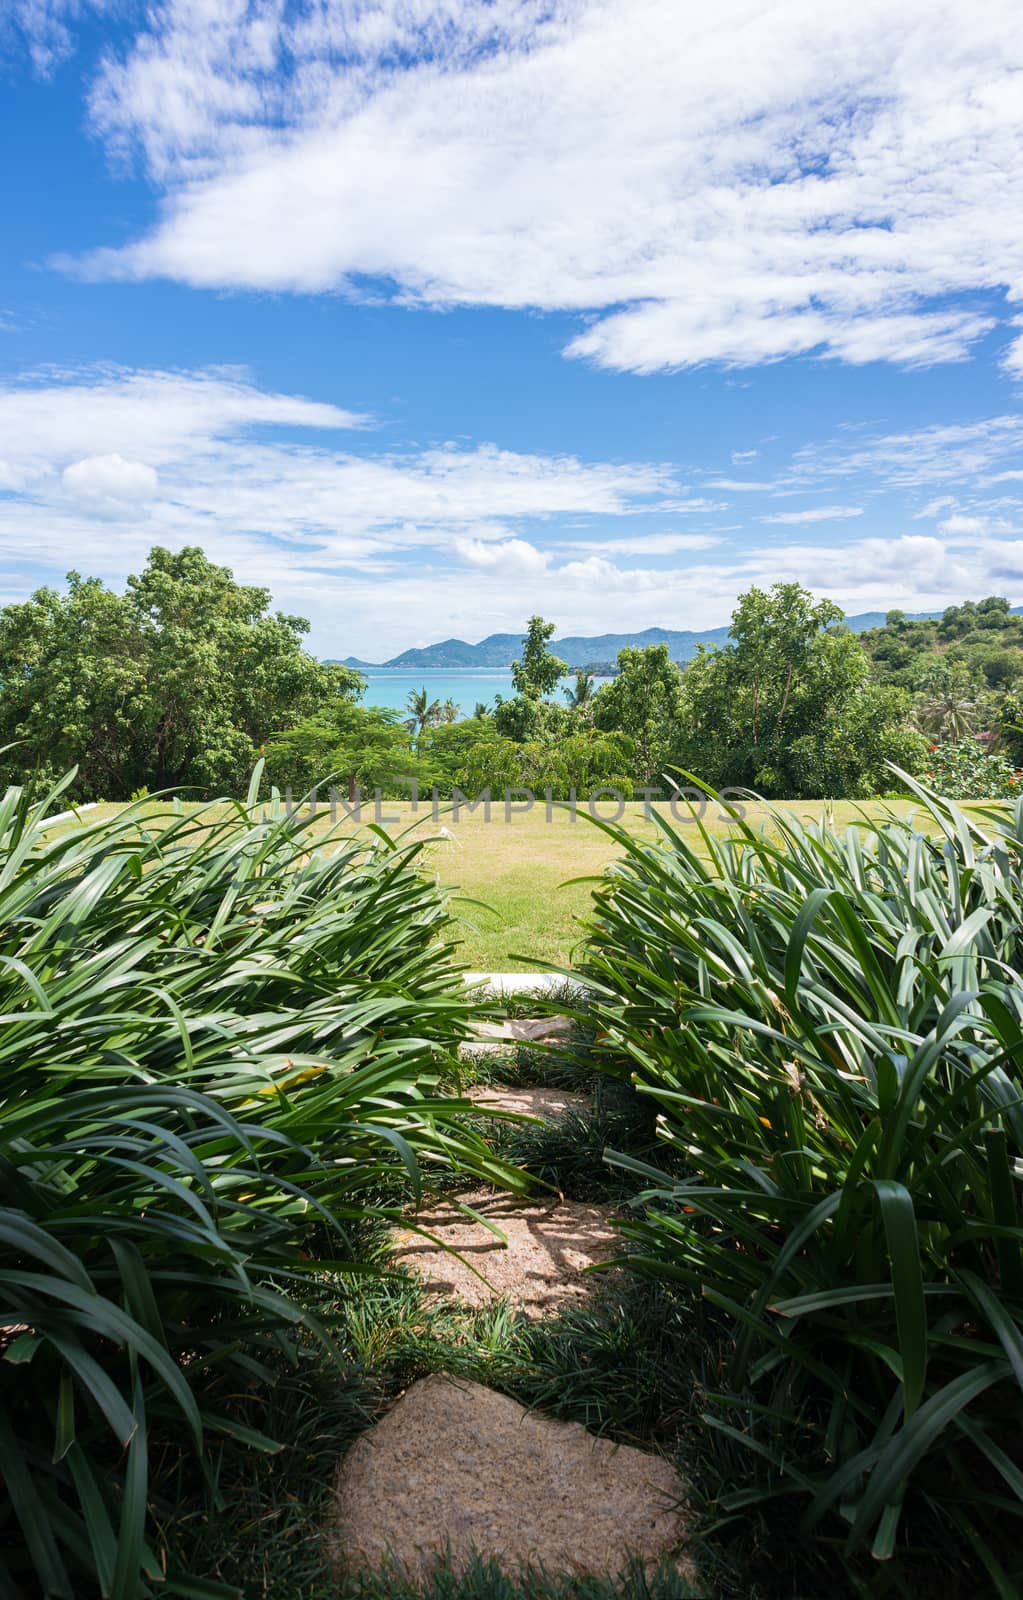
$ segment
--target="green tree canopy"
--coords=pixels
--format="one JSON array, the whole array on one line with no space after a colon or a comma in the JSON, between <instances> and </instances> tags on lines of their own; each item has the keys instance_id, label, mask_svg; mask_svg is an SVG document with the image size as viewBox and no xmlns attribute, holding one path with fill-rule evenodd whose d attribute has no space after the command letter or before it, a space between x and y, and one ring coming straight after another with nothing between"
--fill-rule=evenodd
<instances>
[{"instance_id":1,"label":"green tree canopy","mask_svg":"<svg viewBox=\"0 0 1023 1600\"><path fill-rule=\"evenodd\" d=\"M72 571L65 593L46 588L0 612L0 744L18 743L3 759L10 776L32 768L51 772L79 766L76 793L80 799L121 799L138 788L189 785L230 790L242 786L261 746L279 729L330 698L352 699L364 686L360 676L341 666L321 664L302 648L305 620L269 610L268 590L238 584L228 569L211 563L197 547L174 552L156 547L141 575L130 578L123 595Z\"/></svg>"},{"instance_id":2,"label":"green tree canopy","mask_svg":"<svg viewBox=\"0 0 1023 1600\"><path fill-rule=\"evenodd\" d=\"M296 799L318 784L332 781L353 801L358 791L378 787L392 794L401 792L401 778L429 783L432 769L416 752L408 725L399 712L373 706L367 707L335 697L298 723L280 733L266 746L267 774L280 789L289 788Z\"/></svg>"},{"instance_id":3,"label":"green tree canopy","mask_svg":"<svg viewBox=\"0 0 1023 1600\"><path fill-rule=\"evenodd\" d=\"M519 694L507 700L497 699L492 719L495 731L501 736L518 742L535 741L555 741L566 734L573 719L567 708L551 700L539 699Z\"/></svg>"},{"instance_id":4,"label":"green tree canopy","mask_svg":"<svg viewBox=\"0 0 1023 1600\"><path fill-rule=\"evenodd\" d=\"M573 789L579 799L587 798L594 789L606 786L615 788L626 798L634 792L631 777L633 754L629 740L620 735L609 735L590 730L571 733L554 742L534 740L518 741L501 737L479 740L468 749L457 783L467 794L477 795L487 788L498 799L507 787L530 789L539 800L548 789L553 799L566 799Z\"/></svg>"},{"instance_id":5,"label":"green tree canopy","mask_svg":"<svg viewBox=\"0 0 1023 1600\"><path fill-rule=\"evenodd\" d=\"M535 700L551 693L567 670L567 664L548 650L548 643L555 631L555 624L533 615L529 620L521 658L512 663L512 679L517 694Z\"/></svg>"},{"instance_id":6,"label":"green tree canopy","mask_svg":"<svg viewBox=\"0 0 1023 1600\"><path fill-rule=\"evenodd\" d=\"M684 731L678 747L679 764L717 787L749 787L770 796L860 796L890 787L887 759L912 769L920 765L925 747L921 737L904 727L910 699L904 691L871 683L869 661L855 635L832 627L843 615L831 601L819 601L796 583L778 583L767 592L755 587L739 598L733 618L730 644L717 651L703 651L688 665L684 678Z\"/></svg>"},{"instance_id":7,"label":"green tree canopy","mask_svg":"<svg viewBox=\"0 0 1023 1600\"><path fill-rule=\"evenodd\" d=\"M630 740L634 751L634 777L645 785L659 782L679 740L683 675L677 664L670 659L667 644L641 648L627 647L618 654L618 676L598 690L593 698L593 721L598 730L623 732Z\"/></svg>"}]
</instances>

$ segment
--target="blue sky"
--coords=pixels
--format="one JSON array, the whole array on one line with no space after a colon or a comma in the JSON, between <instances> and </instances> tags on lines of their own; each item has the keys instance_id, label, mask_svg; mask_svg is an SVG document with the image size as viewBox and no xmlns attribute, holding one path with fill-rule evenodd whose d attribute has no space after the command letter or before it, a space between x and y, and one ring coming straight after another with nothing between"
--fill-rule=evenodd
<instances>
[{"instance_id":1,"label":"blue sky","mask_svg":"<svg viewBox=\"0 0 1023 1600\"><path fill-rule=\"evenodd\" d=\"M795 578L848 609L928 609L994 591L1023 602L1023 21L1015 0L843 4L733 0L331 0L8 0L0 24L0 203L0 600L16 600L74 567L120 584L155 544L196 543L311 621L318 652L380 659L408 645L515 629L539 609L565 632L719 625L748 584Z\"/></svg>"}]
</instances>

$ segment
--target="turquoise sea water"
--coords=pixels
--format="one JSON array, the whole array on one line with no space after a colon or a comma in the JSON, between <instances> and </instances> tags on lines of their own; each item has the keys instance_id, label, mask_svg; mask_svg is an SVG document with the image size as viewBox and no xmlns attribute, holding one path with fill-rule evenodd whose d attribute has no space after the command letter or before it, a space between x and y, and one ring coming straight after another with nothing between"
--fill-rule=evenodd
<instances>
[{"instance_id":1,"label":"turquoise sea water","mask_svg":"<svg viewBox=\"0 0 1023 1600\"><path fill-rule=\"evenodd\" d=\"M510 671L426 671L412 672L396 669L365 672L367 687L362 703L404 711L409 693L425 687L431 698L443 702L449 698L455 702L463 716L471 716L478 701L492 706L497 693L509 699L514 693ZM574 677L563 680L566 685L573 684Z\"/></svg>"}]
</instances>

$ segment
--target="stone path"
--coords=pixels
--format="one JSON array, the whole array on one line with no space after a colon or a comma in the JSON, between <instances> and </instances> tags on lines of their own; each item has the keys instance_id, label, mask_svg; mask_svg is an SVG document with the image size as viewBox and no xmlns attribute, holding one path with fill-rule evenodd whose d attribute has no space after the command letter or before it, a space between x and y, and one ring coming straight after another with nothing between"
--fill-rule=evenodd
<instances>
[{"instance_id":1,"label":"stone path","mask_svg":"<svg viewBox=\"0 0 1023 1600\"><path fill-rule=\"evenodd\" d=\"M466 972L463 976L464 986L479 993L481 997L500 1000L510 995L532 994L539 996L562 995L567 991L576 990L580 998L585 997L586 987L579 979L568 979L561 973L500 973Z\"/></svg>"},{"instance_id":2,"label":"stone path","mask_svg":"<svg viewBox=\"0 0 1023 1600\"><path fill-rule=\"evenodd\" d=\"M340 1467L330 1541L339 1563L351 1570L397 1566L414 1586L424 1585L437 1559L447 1556L458 1571L476 1555L497 1560L510 1576L525 1564L542 1565L551 1573L616 1577L633 1557L651 1569L682 1546L687 1532L686 1489L673 1464L661 1457L595 1437L579 1424L554 1420L473 1382L437 1374L413 1384L376 1426L357 1440ZM393 1260L423 1276L432 1291L480 1308L501 1297L532 1320L586 1299L606 1276L584 1270L621 1253L608 1206L472 1190L423 1212L415 1220L433 1239L407 1228L398 1232ZM516 1113L551 1120L586 1111L588 1097L548 1086L524 1088L479 1083L467 1092L480 1112ZM504 1053L523 1045L552 1046L569 1042L573 1024L564 1016L479 1023L464 1055ZM524 991L529 974L470 975L489 982L489 994ZM679 1597L697 1594L695 1570L686 1557L678 1557ZM539 975L535 993L563 986L565 980ZM460 1204L485 1217L501 1236L459 1208Z\"/></svg>"}]
</instances>

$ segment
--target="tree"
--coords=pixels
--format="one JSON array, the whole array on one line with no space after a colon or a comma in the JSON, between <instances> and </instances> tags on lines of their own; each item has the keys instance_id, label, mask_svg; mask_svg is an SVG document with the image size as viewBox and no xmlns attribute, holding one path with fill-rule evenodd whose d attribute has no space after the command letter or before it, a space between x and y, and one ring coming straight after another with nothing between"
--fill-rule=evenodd
<instances>
[{"instance_id":1,"label":"tree","mask_svg":"<svg viewBox=\"0 0 1023 1600\"><path fill-rule=\"evenodd\" d=\"M302 648L305 620L270 611L268 591L238 584L229 569L212 564L195 546L173 552L156 547L141 575L131 577L122 596L72 572L63 595L46 588L0 614L0 742L21 741L5 760L10 775L34 768L44 772L79 766L75 797L121 799L141 787L195 785L232 790L243 785L261 747L275 730L335 696L348 701L363 689L362 676L341 666L320 664Z\"/></svg>"},{"instance_id":2,"label":"tree","mask_svg":"<svg viewBox=\"0 0 1023 1600\"><path fill-rule=\"evenodd\" d=\"M670 659L667 645L662 644L643 648L627 647L618 654L618 676L598 690L593 698L593 721L598 730L623 732L631 741L634 752L634 776L647 785L660 779L678 742L681 716L683 676L677 664Z\"/></svg>"},{"instance_id":3,"label":"tree","mask_svg":"<svg viewBox=\"0 0 1023 1600\"><path fill-rule=\"evenodd\" d=\"M442 718L441 702L435 698L432 702L425 686L418 691L414 690L409 692L406 703L409 714L405 724L418 740L427 729L437 724Z\"/></svg>"},{"instance_id":4,"label":"tree","mask_svg":"<svg viewBox=\"0 0 1023 1600\"><path fill-rule=\"evenodd\" d=\"M567 672L567 665L546 647L555 630L555 624L547 622L539 615L529 618L521 659L512 663L512 678L517 694L535 701L554 691L561 677Z\"/></svg>"},{"instance_id":5,"label":"tree","mask_svg":"<svg viewBox=\"0 0 1023 1600\"><path fill-rule=\"evenodd\" d=\"M425 771L425 782L436 785L443 794L450 794L453 786L462 785L463 775L470 754L479 742L493 741L497 737L492 718L474 718L461 719L454 723L444 723L429 729L417 746L417 753Z\"/></svg>"},{"instance_id":6,"label":"tree","mask_svg":"<svg viewBox=\"0 0 1023 1600\"><path fill-rule=\"evenodd\" d=\"M593 673L587 670L581 670L576 673L574 685L563 689L563 693L570 710L576 711L588 716L592 715L593 701L595 690L595 682Z\"/></svg>"},{"instance_id":7,"label":"tree","mask_svg":"<svg viewBox=\"0 0 1023 1600\"><path fill-rule=\"evenodd\" d=\"M921 694L913 710L914 725L927 736L939 742L959 742L976 731L980 720L987 713L988 703L981 684L965 662L953 660L937 660L921 680Z\"/></svg>"},{"instance_id":8,"label":"tree","mask_svg":"<svg viewBox=\"0 0 1023 1600\"><path fill-rule=\"evenodd\" d=\"M950 741L932 749L924 779L928 786L944 797L956 800L989 799L1018 799L1020 795L1020 774L1003 754L990 751L972 737L961 741Z\"/></svg>"},{"instance_id":9,"label":"tree","mask_svg":"<svg viewBox=\"0 0 1023 1600\"><path fill-rule=\"evenodd\" d=\"M595 788L612 787L628 798L634 790L631 777L632 753L630 742L621 735L610 735L589 730L572 733L555 742L494 738L478 740L468 751L457 783L467 794L478 795L486 788L498 800L506 788L530 790L538 799L548 790L553 799L567 799L574 789L577 798L586 799Z\"/></svg>"},{"instance_id":10,"label":"tree","mask_svg":"<svg viewBox=\"0 0 1023 1600\"><path fill-rule=\"evenodd\" d=\"M460 713L459 708L454 699L449 697L441 704L439 722L446 724L453 724L459 719Z\"/></svg>"},{"instance_id":11,"label":"tree","mask_svg":"<svg viewBox=\"0 0 1023 1600\"><path fill-rule=\"evenodd\" d=\"M296 798L320 783L335 782L345 789L349 801L354 801L359 790L378 786L392 793L401 792L401 779L428 780L429 770L411 746L409 726L395 710L334 700L275 737L266 748L267 774L280 789L290 788Z\"/></svg>"},{"instance_id":12,"label":"tree","mask_svg":"<svg viewBox=\"0 0 1023 1600\"><path fill-rule=\"evenodd\" d=\"M498 696L492 720L497 734L519 742L533 741L552 742L566 735L572 719L567 708L551 700L528 697L520 694L504 701Z\"/></svg>"},{"instance_id":13,"label":"tree","mask_svg":"<svg viewBox=\"0 0 1023 1600\"><path fill-rule=\"evenodd\" d=\"M703 651L688 665L684 677L684 731L678 747L679 764L717 787L747 787L772 796L861 796L889 786L883 762L890 758L912 770L924 754L921 739L904 728L909 701L905 691L871 683L869 660L855 635L832 627L843 614L830 600L817 601L799 585L778 583L767 593L755 587L739 598L732 622L730 644L717 651Z\"/></svg>"}]
</instances>

